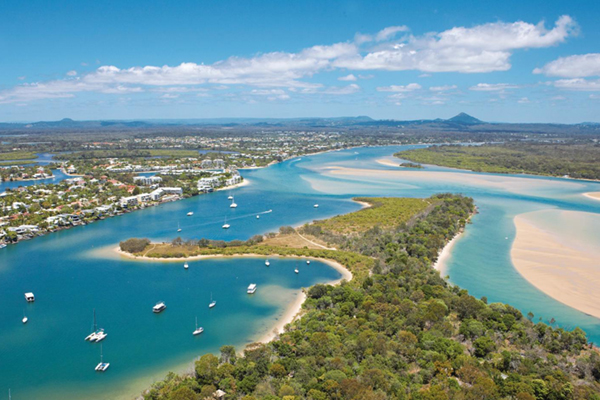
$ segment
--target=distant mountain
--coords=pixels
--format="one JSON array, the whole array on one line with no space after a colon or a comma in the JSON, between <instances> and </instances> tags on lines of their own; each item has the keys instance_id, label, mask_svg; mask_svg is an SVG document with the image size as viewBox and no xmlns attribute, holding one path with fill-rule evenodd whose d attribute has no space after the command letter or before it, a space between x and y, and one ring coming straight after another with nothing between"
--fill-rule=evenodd
<instances>
[{"instance_id":1,"label":"distant mountain","mask_svg":"<svg viewBox=\"0 0 600 400\"><path fill-rule=\"evenodd\" d=\"M484 122L463 112L462 112L457 115L445 121L466 124L480 124Z\"/></svg>"}]
</instances>

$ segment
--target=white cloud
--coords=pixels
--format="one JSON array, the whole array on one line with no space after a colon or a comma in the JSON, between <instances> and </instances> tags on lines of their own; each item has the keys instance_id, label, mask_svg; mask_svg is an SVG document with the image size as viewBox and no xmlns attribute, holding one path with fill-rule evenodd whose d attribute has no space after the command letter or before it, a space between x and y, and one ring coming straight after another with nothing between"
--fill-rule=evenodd
<instances>
[{"instance_id":1,"label":"white cloud","mask_svg":"<svg viewBox=\"0 0 600 400\"><path fill-rule=\"evenodd\" d=\"M494 84L482 83L480 83L476 85L469 88L469 90L476 91L503 91L509 89L515 89L519 88L519 86L511 84L502 83Z\"/></svg>"},{"instance_id":2,"label":"white cloud","mask_svg":"<svg viewBox=\"0 0 600 400\"><path fill-rule=\"evenodd\" d=\"M552 29L545 29L543 22L536 25L521 21L509 23L498 22L479 25L469 28L459 27L420 36L406 35L398 40L394 39L398 33L408 31L406 26L390 26L371 36L358 34L352 42L347 42L309 47L296 53L276 52L260 54L249 58L233 57L210 64L201 64L189 62L174 66L143 66L124 68L109 65L101 66L94 71L79 76L71 75L65 79L21 85L0 91L0 102L18 102L47 98L71 97L80 92L122 93L144 91L149 86L159 87L216 85L243 85L262 88L297 88L301 91L327 93L351 93L361 89L357 86L320 89L324 85L304 80L322 72L342 68L352 71L377 70L397 71L408 70L418 70L425 73L444 72L474 73L506 70L510 68L509 60L513 50L546 47L564 42L568 37L576 33L577 25L569 16L561 16ZM360 43L372 43L374 48L363 48ZM496 90L479 88L473 90Z\"/></svg>"},{"instance_id":3,"label":"white cloud","mask_svg":"<svg viewBox=\"0 0 600 400\"><path fill-rule=\"evenodd\" d=\"M392 27L387 27L382 30L378 32L375 38L375 41L379 42L391 39L392 38L399 32L405 32L410 30L407 26L390 26Z\"/></svg>"},{"instance_id":4,"label":"white cloud","mask_svg":"<svg viewBox=\"0 0 600 400\"><path fill-rule=\"evenodd\" d=\"M561 89L579 91L600 91L600 79L592 80L588 80L580 78L576 78L574 79L563 79L552 82L554 86Z\"/></svg>"},{"instance_id":5,"label":"white cloud","mask_svg":"<svg viewBox=\"0 0 600 400\"><path fill-rule=\"evenodd\" d=\"M400 85L394 85L383 87L377 87L377 91L384 92L409 92L421 89L421 85L420 85L416 83L411 83L409 84L404 86Z\"/></svg>"},{"instance_id":6,"label":"white cloud","mask_svg":"<svg viewBox=\"0 0 600 400\"><path fill-rule=\"evenodd\" d=\"M455 85L444 85L442 86L434 86L429 88L430 91L441 92L453 90L457 89L457 86Z\"/></svg>"},{"instance_id":7,"label":"white cloud","mask_svg":"<svg viewBox=\"0 0 600 400\"><path fill-rule=\"evenodd\" d=\"M525 104L530 103L530 100L526 97L522 97L522 98L517 101L517 102L521 104Z\"/></svg>"},{"instance_id":8,"label":"white cloud","mask_svg":"<svg viewBox=\"0 0 600 400\"><path fill-rule=\"evenodd\" d=\"M25 80L26 78L26 76L20 76L16 78L19 80Z\"/></svg>"},{"instance_id":9,"label":"white cloud","mask_svg":"<svg viewBox=\"0 0 600 400\"><path fill-rule=\"evenodd\" d=\"M343 81L356 81L357 79L356 75L350 74L342 77L339 77L338 80Z\"/></svg>"},{"instance_id":10,"label":"white cloud","mask_svg":"<svg viewBox=\"0 0 600 400\"><path fill-rule=\"evenodd\" d=\"M77 71L73 70L69 71L65 74L68 76L72 77L77 75Z\"/></svg>"},{"instance_id":11,"label":"white cloud","mask_svg":"<svg viewBox=\"0 0 600 400\"><path fill-rule=\"evenodd\" d=\"M290 99L290 96L282 89L255 89L250 92L250 94L255 95L262 96L266 96L268 100L272 101L279 100L285 100Z\"/></svg>"},{"instance_id":12,"label":"white cloud","mask_svg":"<svg viewBox=\"0 0 600 400\"><path fill-rule=\"evenodd\" d=\"M356 84L351 84L346 86L340 87L330 87L326 89L319 92L320 93L335 95L346 95L353 94L359 91L360 91L360 86Z\"/></svg>"},{"instance_id":13,"label":"white cloud","mask_svg":"<svg viewBox=\"0 0 600 400\"><path fill-rule=\"evenodd\" d=\"M577 33L577 25L570 16L560 16L551 30L547 30L542 23L536 25L520 21L512 23L497 22L480 25L471 28L457 27L438 33L432 33L419 37L409 36L404 43L391 43L365 55L357 54L353 56L339 58L333 62L334 66L357 70L387 70L391 71L418 70L425 72L456 72L471 73L510 70L509 59L513 51L519 49L548 47L564 42L566 38Z\"/></svg>"},{"instance_id":14,"label":"white cloud","mask_svg":"<svg viewBox=\"0 0 600 400\"><path fill-rule=\"evenodd\" d=\"M594 76L600 76L600 53L588 53L590 54L575 55L559 58L547 64L541 68L537 68L533 70L533 73L538 74L544 74L548 76L552 76L570 78L580 78Z\"/></svg>"},{"instance_id":15,"label":"white cloud","mask_svg":"<svg viewBox=\"0 0 600 400\"><path fill-rule=\"evenodd\" d=\"M162 95L161 98L168 99L175 99L179 97L179 95L178 94L166 93Z\"/></svg>"}]
</instances>

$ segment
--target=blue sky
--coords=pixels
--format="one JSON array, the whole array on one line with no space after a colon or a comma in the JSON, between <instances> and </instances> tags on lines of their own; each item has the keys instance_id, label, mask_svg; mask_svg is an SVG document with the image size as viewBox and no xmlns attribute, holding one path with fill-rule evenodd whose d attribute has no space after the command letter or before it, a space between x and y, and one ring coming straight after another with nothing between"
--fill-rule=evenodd
<instances>
[{"instance_id":1,"label":"blue sky","mask_svg":"<svg viewBox=\"0 0 600 400\"><path fill-rule=\"evenodd\" d=\"M402 119L447 118L463 111L487 121L533 122L565 122L600 121L600 3L596 1L415 1L226 1L29 1L5 0L0 5L0 121L56 120L66 117L77 119L126 119L232 117L325 117L366 115L376 118Z\"/></svg>"}]
</instances>

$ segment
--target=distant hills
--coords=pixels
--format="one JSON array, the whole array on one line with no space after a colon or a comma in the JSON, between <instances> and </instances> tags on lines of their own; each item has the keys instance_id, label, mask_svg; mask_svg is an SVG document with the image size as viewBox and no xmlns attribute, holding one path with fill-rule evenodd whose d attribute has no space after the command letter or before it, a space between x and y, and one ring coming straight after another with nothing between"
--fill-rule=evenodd
<instances>
[{"instance_id":1,"label":"distant hills","mask_svg":"<svg viewBox=\"0 0 600 400\"><path fill-rule=\"evenodd\" d=\"M367 116L324 118L214 118L192 119L161 119L139 120L113 120L79 121L68 118L57 121L43 121L28 123L0 123L0 130L21 132L26 131L61 130L69 131L76 130L86 131L117 130L130 130L152 128L156 129L167 128L211 127L222 129L234 127L255 128L261 127L268 128L313 128L317 129L336 128L360 129L378 127L384 129L424 130L435 131L520 132L543 133L561 130L566 130L570 132L592 132L597 133L600 128L600 124L587 122L578 124L516 123L499 123L485 122L466 113L462 112L450 119L400 120L376 120Z\"/></svg>"}]
</instances>

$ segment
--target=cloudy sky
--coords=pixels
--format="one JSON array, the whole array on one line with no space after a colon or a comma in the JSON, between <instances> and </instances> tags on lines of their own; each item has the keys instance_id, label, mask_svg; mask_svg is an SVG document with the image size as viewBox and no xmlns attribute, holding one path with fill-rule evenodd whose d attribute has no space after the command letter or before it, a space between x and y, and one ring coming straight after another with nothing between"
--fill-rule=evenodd
<instances>
[{"instance_id":1,"label":"cloudy sky","mask_svg":"<svg viewBox=\"0 0 600 400\"><path fill-rule=\"evenodd\" d=\"M64 119L122 119L248 117L322 117L366 115L376 118L402 119L447 118L462 111L488 121L534 122L576 122L600 120L600 2L543 0L490 2L484 1L278 1L229 0L187 1L26 1L8 0L0 3L0 121L27 121Z\"/></svg>"}]
</instances>

